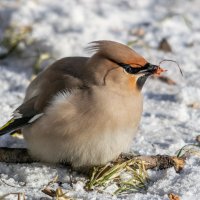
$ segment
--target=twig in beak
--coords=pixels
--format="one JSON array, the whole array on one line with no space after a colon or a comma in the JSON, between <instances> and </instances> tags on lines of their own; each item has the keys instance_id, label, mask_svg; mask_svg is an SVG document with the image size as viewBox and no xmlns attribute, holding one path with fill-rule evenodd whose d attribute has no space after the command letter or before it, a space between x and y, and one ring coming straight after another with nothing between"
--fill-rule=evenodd
<instances>
[{"instance_id":1,"label":"twig in beak","mask_svg":"<svg viewBox=\"0 0 200 200\"><path fill-rule=\"evenodd\" d=\"M160 60L159 67L161 63L164 62L168 61L171 62L175 63L178 67L182 76L183 76L183 73L178 63L179 62L177 62L173 60L167 59L165 59L161 61Z\"/></svg>"}]
</instances>

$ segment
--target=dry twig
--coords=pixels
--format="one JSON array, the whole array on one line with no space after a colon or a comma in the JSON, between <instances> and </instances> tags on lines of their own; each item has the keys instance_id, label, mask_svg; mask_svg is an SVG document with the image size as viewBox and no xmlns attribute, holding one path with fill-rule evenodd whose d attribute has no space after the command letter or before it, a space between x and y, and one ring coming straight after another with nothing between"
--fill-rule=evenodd
<instances>
[{"instance_id":1,"label":"dry twig","mask_svg":"<svg viewBox=\"0 0 200 200\"><path fill-rule=\"evenodd\" d=\"M8 148L4 147L2 148L1 146L0 151L0 162L13 163L30 163L35 162L37 161L33 159L29 154L27 149L23 148Z\"/></svg>"},{"instance_id":2,"label":"dry twig","mask_svg":"<svg viewBox=\"0 0 200 200\"><path fill-rule=\"evenodd\" d=\"M178 173L183 167L185 163L185 161L183 157L177 156L160 155L152 156L141 156L129 155L131 154L125 155L126 154L122 155L118 158L117 162L124 162L129 160L130 159L139 160L143 162L145 162L145 169L151 169L155 168L160 169L158 170L165 169L173 166ZM13 163L28 163L37 162L37 160L34 160L29 154L27 149L19 148L0 148L0 162Z\"/></svg>"}]
</instances>

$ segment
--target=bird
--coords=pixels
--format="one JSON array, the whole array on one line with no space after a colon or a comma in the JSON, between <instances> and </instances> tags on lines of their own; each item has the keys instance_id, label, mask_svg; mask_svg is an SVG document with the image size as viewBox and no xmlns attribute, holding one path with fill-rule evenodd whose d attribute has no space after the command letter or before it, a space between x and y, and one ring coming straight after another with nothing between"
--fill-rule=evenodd
<instances>
[{"instance_id":1,"label":"bird","mask_svg":"<svg viewBox=\"0 0 200 200\"><path fill-rule=\"evenodd\" d=\"M75 169L91 167L99 165L103 165L117 158L121 153L129 151L132 141L136 134L142 114L143 108L143 98L142 89L144 84L149 76L156 74L158 75L164 71L161 67L150 63L135 51L124 44L113 41L105 40L91 42L87 50L93 53L91 57L66 57L56 61L39 74L28 86L23 103L14 111L11 119L4 126L0 128L0 136L9 133L15 130L21 129L29 152L32 157L43 162L52 163L69 163Z\"/></svg>"}]
</instances>

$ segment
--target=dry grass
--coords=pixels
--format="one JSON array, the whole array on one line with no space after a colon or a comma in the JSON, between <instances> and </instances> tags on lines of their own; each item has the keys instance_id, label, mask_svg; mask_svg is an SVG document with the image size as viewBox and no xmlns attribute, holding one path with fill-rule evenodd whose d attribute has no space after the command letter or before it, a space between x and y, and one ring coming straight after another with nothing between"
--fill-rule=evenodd
<instances>
[{"instance_id":1,"label":"dry grass","mask_svg":"<svg viewBox=\"0 0 200 200\"><path fill-rule=\"evenodd\" d=\"M52 189L51 187L54 183L58 182L58 176L57 176L47 184L44 188L44 189L41 190L43 193L55 199L56 200L74 200L73 198L68 196L67 193L68 192L65 192L61 189L63 188L58 187L57 189Z\"/></svg>"},{"instance_id":2,"label":"dry grass","mask_svg":"<svg viewBox=\"0 0 200 200\"><path fill-rule=\"evenodd\" d=\"M31 33L32 29L30 26L17 27L13 26L9 26L5 31L4 33L4 37L0 43L1 48L5 49L4 50L4 52L0 54L0 59L4 59L8 57L9 55L14 53L16 54L20 54L20 47L19 49L20 44L24 43L28 44L30 42L28 38L29 34Z\"/></svg>"},{"instance_id":3,"label":"dry grass","mask_svg":"<svg viewBox=\"0 0 200 200\"><path fill-rule=\"evenodd\" d=\"M148 180L148 176L144 166L144 162L138 160L132 159L131 160L120 162L122 163L110 163L102 167L95 167L90 178L86 184L85 188L88 190L98 189L96 190L102 191L112 185L117 185L117 189L113 192L113 194L117 194L133 192L138 192L138 191L146 189L146 185Z\"/></svg>"},{"instance_id":4,"label":"dry grass","mask_svg":"<svg viewBox=\"0 0 200 200\"><path fill-rule=\"evenodd\" d=\"M48 65L51 60L54 60L52 53L50 49L46 49L44 44L40 41L32 37L31 32L32 34L32 26L18 26L10 25L4 32L3 37L0 42L1 51L0 54L0 60L1 60L12 57L13 56L17 57L17 59L31 59L32 64L31 64L33 71L33 75L37 75L42 69L43 64Z\"/></svg>"},{"instance_id":5,"label":"dry grass","mask_svg":"<svg viewBox=\"0 0 200 200\"><path fill-rule=\"evenodd\" d=\"M177 157L187 157L192 155L199 156L200 158L200 144L188 144L184 146L182 148L176 152Z\"/></svg>"},{"instance_id":6,"label":"dry grass","mask_svg":"<svg viewBox=\"0 0 200 200\"><path fill-rule=\"evenodd\" d=\"M12 195L15 195L17 198L17 200L25 200L25 194L23 193L18 192L20 193L9 193L2 196L0 196L0 200L3 200L8 199L6 198Z\"/></svg>"}]
</instances>

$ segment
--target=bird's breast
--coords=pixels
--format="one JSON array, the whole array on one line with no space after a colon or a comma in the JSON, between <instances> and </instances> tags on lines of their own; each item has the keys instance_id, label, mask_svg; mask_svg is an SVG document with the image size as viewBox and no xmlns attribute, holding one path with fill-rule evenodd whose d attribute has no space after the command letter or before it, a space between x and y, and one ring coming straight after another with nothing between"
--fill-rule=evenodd
<instances>
[{"instance_id":1,"label":"bird's breast","mask_svg":"<svg viewBox=\"0 0 200 200\"><path fill-rule=\"evenodd\" d=\"M131 91L130 93L125 95L121 95L120 92L113 92L108 89L107 91L106 89L102 91L97 91L100 92L96 95L95 95L98 99L96 105L97 112L101 113L103 114L98 117L100 118L104 117L103 118L109 122L110 122L110 126L113 126L118 128L122 127L127 127L134 128L138 126L142 114L143 106L143 98L141 94L137 92L135 93Z\"/></svg>"}]
</instances>

